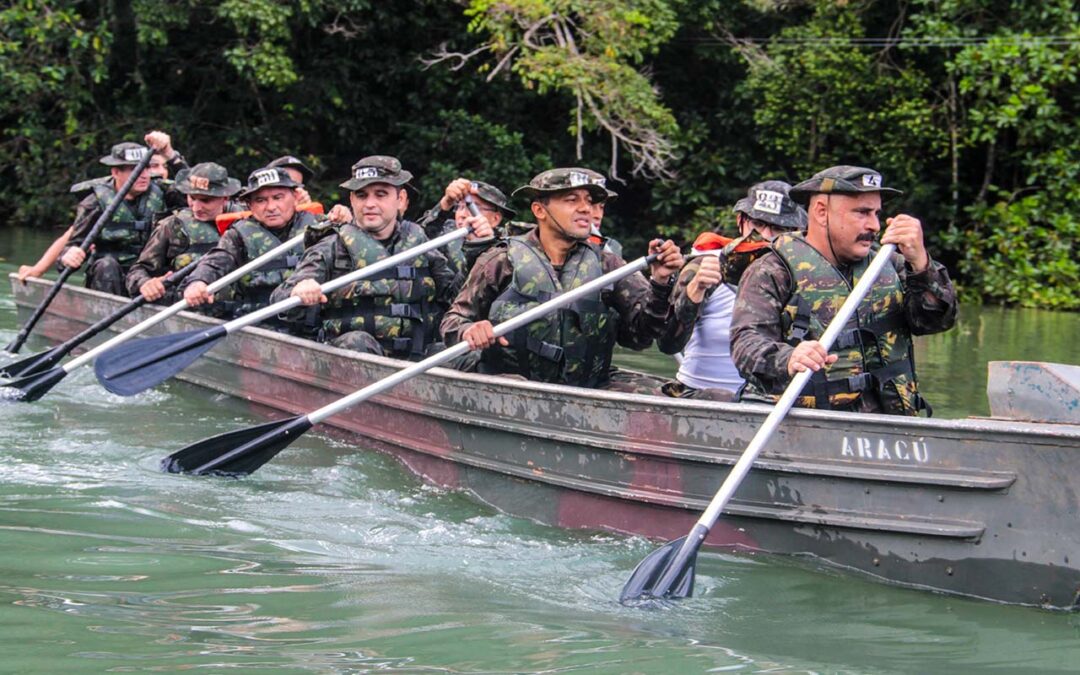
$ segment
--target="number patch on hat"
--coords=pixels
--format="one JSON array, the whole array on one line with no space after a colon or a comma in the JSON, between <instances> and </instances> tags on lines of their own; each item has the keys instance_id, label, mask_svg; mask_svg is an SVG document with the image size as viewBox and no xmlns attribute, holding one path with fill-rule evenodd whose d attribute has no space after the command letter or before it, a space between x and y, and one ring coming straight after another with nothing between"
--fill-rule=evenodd
<instances>
[{"instance_id":1,"label":"number patch on hat","mask_svg":"<svg viewBox=\"0 0 1080 675\"><path fill-rule=\"evenodd\" d=\"M880 188L882 184L882 178L880 174L864 174L862 177L862 183L864 187Z\"/></svg>"},{"instance_id":2,"label":"number patch on hat","mask_svg":"<svg viewBox=\"0 0 1080 675\"><path fill-rule=\"evenodd\" d=\"M379 175L379 170L375 167L360 167L355 170L354 175L355 179L377 178Z\"/></svg>"},{"instance_id":3,"label":"number patch on hat","mask_svg":"<svg viewBox=\"0 0 1080 675\"><path fill-rule=\"evenodd\" d=\"M279 182L281 179L279 174L276 169L257 171L254 175L256 185L260 187L270 184Z\"/></svg>"},{"instance_id":4,"label":"number patch on hat","mask_svg":"<svg viewBox=\"0 0 1080 675\"><path fill-rule=\"evenodd\" d=\"M124 150L124 161L139 161L144 158L148 151L144 148L128 148Z\"/></svg>"},{"instance_id":5,"label":"number patch on hat","mask_svg":"<svg viewBox=\"0 0 1080 675\"><path fill-rule=\"evenodd\" d=\"M188 180L192 188L199 190L207 190L211 186L208 178L201 176L190 176Z\"/></svg>"},{"instance_id":6,"label":"number patch on hat","mask_svg":"<svg viewBox=\"0 0 1080 675\"><path fill-rule=\"evenodd\" d=\"M768 190L758 190L755 195L755 201L753 206L753 210L774 215L778 215L781 213L784 196L782 193Z\"/></svg>"}]
</instances>

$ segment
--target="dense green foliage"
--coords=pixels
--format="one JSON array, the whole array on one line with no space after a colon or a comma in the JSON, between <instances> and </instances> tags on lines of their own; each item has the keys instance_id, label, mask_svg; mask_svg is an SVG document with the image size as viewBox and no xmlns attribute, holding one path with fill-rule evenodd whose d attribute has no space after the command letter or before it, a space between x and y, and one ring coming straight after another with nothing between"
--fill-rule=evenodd
<instances>
[{"instance_id":1,"label":"dense green foliage","mask_svg":"<svg viewBox=\"0 0 1080 675\"><path fill-rule=\"evenodd\" d=\"M191 161L218 160L241 176L285 151L306 157L318 171L311 190L326 203L341 198L337 186L357 157L372 153L397 154L418 177L414 214L434 201L448 178L463 173L511 188L552 164L581 163L625 180L609 228L633 250L658 230L687 240L702 229L730 223L730 206L751 183L768 177L797 181L832 162L873 165L906 194L886 207L913 213L923 219L935 255L948 263L969 296L1043 307L1080 309L1080 126L1074 123L1079 108L1080 13L1069 0L901 0L440 0L169 0L17 0L0 11L0 181L0 204L11 223L58 224L71 218L68 184L103 172L94 160L115 141L138 138L148 128L165 128Z\"/></svg>"}]
</instances>

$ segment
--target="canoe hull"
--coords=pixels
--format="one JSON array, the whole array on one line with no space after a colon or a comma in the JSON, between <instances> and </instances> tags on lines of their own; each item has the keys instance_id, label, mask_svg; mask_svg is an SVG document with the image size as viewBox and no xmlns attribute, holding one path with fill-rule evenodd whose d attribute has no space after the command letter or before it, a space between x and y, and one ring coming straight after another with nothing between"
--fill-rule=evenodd
<instances>
[{"instance_id":1,"label":"canoe hull","mask_svg":"<svg viewBox=\"0 0 1080 675\"><path fill-rule=\"evenodd\" d=\"M706 542L711 547L811 556L825 564L907 586L1010 603L1075 610L1080 592L1078 497L1068 478L1080 474L1080 427L990 420L939 421L797 410L783 424ZM390 453L417 474L439 485L468 491L503 511L556 526L607 530L665 540L685 535L768 413L765 406L695 402L573 389L437 369L328 421L333 426L365 437L362 445ZM305 413L395 371L399 361L357 354L257 329L246 329L217 346L179 378L289 414ZM64 289L38 329L51 340L65 339L121 304L121 299L83 289ZM14 286L20 313L25 317L49 286L40 282ZM191 329L214 321L187 312L160 325L157 333ZM118 330L150 315L146 308L123 320Z\"/></svg>"}]
</instances>

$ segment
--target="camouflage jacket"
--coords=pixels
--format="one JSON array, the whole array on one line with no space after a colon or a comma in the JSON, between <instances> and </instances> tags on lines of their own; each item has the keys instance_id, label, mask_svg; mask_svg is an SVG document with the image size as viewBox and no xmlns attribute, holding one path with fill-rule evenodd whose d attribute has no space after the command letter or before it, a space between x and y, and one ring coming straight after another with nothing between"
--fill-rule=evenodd
<instances>
[{"instance_id":1,"label":"camouflage jacket","mask_svg":"<svg viewBox=\"0 0 1080 675\"><path fill-rule=\"evenodd\" d=\"M308 245L293 274L272 293L270 302L276 302L288 298L297 284L306 279L313 279L321 284L355 270L356 266L335 228L327 226L318 241ZM435 282L436 288L435 300L441 312L457 294L465 277L454 269L441 248L426 254L431 275ZM380 242L391 256L406 249L396 250L401 241L400 228L396 228L392 236L386 240ZM307 317L308 307L297 307L285 314L283 318L288 321L298 321Z\"/></svg>"},{"instance_id":2,"label":"camouflage jacket","mask_svg":"<svg viewBox=\"0 0 1080 675\"><path fill-rule=\"evenodd\" d=\"M786 366L794 347L784 341L783 314L795 286L786 266L777 254L768 254L751 264L742 277L735 303L731 327L732 357L740 373L749 380L753 376L766 387L781 389L791 380ZM945 331L954 325L957 313L957 301L955 290L944 266L932 260L928 269L920 273L911 272L901 254L894 253L891 262L899 277L903 293L903 314L908 331L913 335L923 335Z\"/></svg>"},{"instance_id":3,"label":"camouflage jacket","mask_svg":"<svg viewBox=\"0 0 1080 675\"><path fill-rule=\"evenodd\" d=\"M603 303L615 308L620 317L617 344L636 350L645 349L664 332L669 303L670 286L655 284L639 273L623 279L602 294ZM456 298L442 321L441 330L444 341L449 345L457 343L462 332L474 322L488 319L492 302L511 284L513 273L506 245L500 243L482 255L470 273L461 292ZM625 265L625 260L605 250L602 254L603 273L607 273ZM538 243L540 238L534 229L527 235Z\"/></svg>"},{"instance_id":4,"label":"camouflage jacket","mask_svg":"<svg viewBox=\"0 0 1080 675\"><path fill-rule=\"evenodd\" d=\"M688 297L687 288L700 267L701 258L694 258L687 262L679 273L678 278L671 294L670 310L667 324L664 334L657 339L658 347L664 354L675 354L684 350L691 336L702 307L703 302L695 302Z\"/></svg>"},{"instance_id":5,"label":"camouflage jacket","mask_svg":"<svg viewBox=\"0 0 1080 675\"><path fill-rule=\"evenodd\" d=\"M207 253L201 258L197 267L184 281L180 290L197 281L209 284L232 272L249 261L245 243L239 231L234 227L230 227L220 238L216 247ZM280 228L272 231L278 239L279 243L283 243L289 239L296 218L301 216L305 213L298 211L292 220Z\"/></svg>"},{"instance_id":6,"label":"camouflage jacket","mask_svg":"<svg viewBox=\"0 0 1080 675\"><path fill-rule=\"evenodd\" d=\"M447 257L457 272L466 277L481 255L500 240L510 236L527 233L535 225L504 220L495 231L495 238L481 241L457 241L446 247ZM451 232L456 226L454 212L442 210L437 204L424 214L418 224L423 228L428 238L433 239Z\"/></svg>"},{"instance_id":7,"label":"camouflage jacket","mask_svg":"<svg viewBox=\"0 0 1080 675\"><path fill-rule=\"evenodd\" d=\"M175 214L160 221L153 230L147 243L125 279L125 286L132 297L138 294L140 287L149 280L164 275L173 270L173 261L191 248L190 241L180 216ZM211 223L210 227L217 227Z\"/></svg>"}]
</instances>

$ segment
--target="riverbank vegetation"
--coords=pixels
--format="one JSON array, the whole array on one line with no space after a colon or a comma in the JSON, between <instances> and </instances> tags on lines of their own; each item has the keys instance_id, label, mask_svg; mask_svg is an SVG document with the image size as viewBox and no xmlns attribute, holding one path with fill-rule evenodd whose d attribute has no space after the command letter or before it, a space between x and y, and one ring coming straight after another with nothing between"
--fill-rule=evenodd
<instances>
[{"instance_id":1,"label":"riverbank vegetation","mask_svg":"<svg viewBox=\"0 0 1080 675\"><path fill-rule=\"evenodd\" d=\"M925 222L935 255L949 265L970 299L1080 310L1080 82L1080 13L1069 0L901 0L393 0L169 0L16 0L0 11L0 205L9 224L67 224L75 201L66 194L69 184L103 172L94 162L114 141L136 139L147 128L167 129L182 152L193 161L217 160L240 176L284 152L303 156L318 172L312 192L329 202L341 196L336 187L358 156L374 153L397 154L418 177L413 213L433 202L448 179L462 173L511 188L551 164L584 164L623 180L608 229L631 246L640 244L658 229L687 242L698 231L730 223L730 207L749 184L768 177L797 181L832 163L873 165L906 194L886 208L914 213Z\"/></svg>"}]
</instances>

